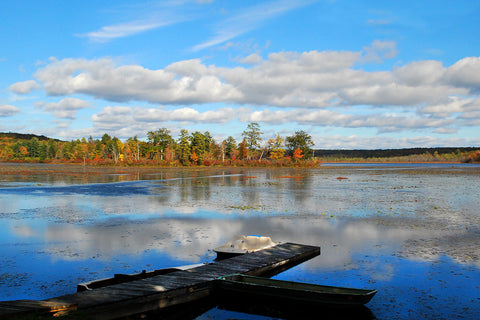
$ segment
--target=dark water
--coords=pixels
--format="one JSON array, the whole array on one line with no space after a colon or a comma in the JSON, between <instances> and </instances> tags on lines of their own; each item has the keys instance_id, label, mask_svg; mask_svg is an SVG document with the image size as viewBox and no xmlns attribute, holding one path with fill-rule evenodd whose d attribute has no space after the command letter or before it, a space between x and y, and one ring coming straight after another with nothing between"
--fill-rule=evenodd
<instances>
[{"instance_id":1,"label":"dark water","mask_svg":"<svg viewBox=\"0 0 480 320\"><path fill-rule=\"evenodd\" d=\"M280 279L349 287L376 288L379 292L367 306L370 313L378 319L476 319L480 310L480 196L480 167L459 165L354 165L325 165L316 169L146 169L142 170L84 169L80 167L18 166L0 164L3 173L0 180L0 300L27 299L42 299L74 292L77 283L111 276L115 273L128 273L211 261L216 257L211 249L227 242L237 235L259 234L269 236L275 240L317 245L321 247L321 256L275 276ZM268 319L272 318L215 307L198 315L198 319Z\"/></svg>"}]
</instances>

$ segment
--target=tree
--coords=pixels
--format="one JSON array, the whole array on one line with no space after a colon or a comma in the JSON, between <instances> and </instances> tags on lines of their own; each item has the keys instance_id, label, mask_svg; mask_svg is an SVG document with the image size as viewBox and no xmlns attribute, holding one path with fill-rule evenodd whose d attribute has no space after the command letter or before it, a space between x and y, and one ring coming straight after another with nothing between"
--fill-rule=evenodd
<instances>
[{"instance_id":1,"label":"tree","mask_svg":"<svg viewBox=\"0 0 480 320\"><path fill-rule=\"evenodd\" d=\"M224 163L226 151L225 153L226 145L226 141L224 140L219 144L218 145L215 141L212 143L211 150L212 153L214 158L223 162Z\"/></svg>"},{"instance_id":2,"label":"tree","mask_svg":"<svg viewBox=\"0 0 480 320\"><path fill-rule=\"evenodd\" d=\"M106 133L102 136L101 141L101 143L105 145L109 142L110 142L112 138Z\"/></svg>"},{"instance_id":3,"label":"tree","mask_svg":"<svg viewBox=\"0 0 480 320\"><path fill-rule=\"evenodd\" d=\"M274 159L275 160L279 160L283 158L285 153L284 144L285 139L279 135L281 134L277 134L276 138L269 139L267 144L267 148L270 154L270 158Z\"/></svg>"},{"instance_id":4,"label":"tree","mask_svg":"<svg viewBox=\"0 0 480 320\"><path fill-rule=\"evenodd\" d=\"M301 150L304 158L309 160L313 155L313 151L310 147L314 145L314 144L310 135L301 129L300 131L296 131L294 135L286 138L286 146L288 150L289 155L293 156L294 152L297 148Z\"/></svg>"},{"instance_id":5,"label":"tree","mask_svg":"<svg viewBox=\"0 0 480 320\"><path fill-rule=\"evenodd\" d=\"M238 155L239 159L247 159L248 157L248 153L249 153L245 139L239 144L238 151Z\"/></svg>"},{"instance_id":6,"label":"tree","mask_svg":"<svg viewBox=\"0 0 480 320\"><path fill-rule=\"evenodd\" d=\"M59 150L58 143L52 139L50 139L47 143L47 151L46 149L47 158L53 159L57 158L57 153Z\"/></svg>"},{"instance_id":7,"label":"tree","mask_svg":"<svg viewBox=\"0 0 480 320\"><path fill-rule=\"evenodd\" d=\"M29 152L29 156L35 158L39 156L39 146L40 146L38 138L34 137L27 142L27 148Z\"/></svg>"},{"instance_id":8,"label":"tree","mask_svg":"<svg viewBox=\"0 0 480 320\"><path fill-rule=\"evenodd\" d=\"M230 158L232 157L233 151L237 149L236 145L236 140L231 136L229 136L225 141L224 139L225 145L225 155Z\"/></svg>"},{"instance_id":9,"label":"tree","mask_svg":"<svg viewBox=\"0 0 480 320\"><path fill-rule=\"evenodd\" d=\"M115 136L112 140L111 139L107 145L107 149L110 157L111 156L114 159L115 163L119 163L118 162L121 157L122 152L124 147L123 143L116 137Z\"/></svg>"},{"instance_id":10,"label":"tree","mask_svg":"<svg viewBox=\"0 0 480 320\"><path fill-rule=\"evenodd\" d=\"M137 136L132 137L134 138L128 138L127 142L126 143L126 147L130 155L133 155L133 158L137 161L141 160L140 159L140 141L139 141Z\"/></svg>"},{"instance_id":11,"label":"tree","mask_svg":"<svg viewBox=\"0 0 480 320\"><path fill-rule=\"evenodd\" d=\"M26 147L24 146L20 146L18 149L20 157L21 159L22 157L22 159L28 155L28 151Z\"/></svg>"},{"instance_id":12,"label":"tree","mask_svg":"<svg viewBox=\"0 0 480 320\"><path fill-rule=\"evenodd\" d=\"M191 145L190 141L191 139L189 135L187 130L183 129L182 129L180 133L180 136L178 140L178 158L182 165L186 165L189 164L189 160L191 155Z\"/></svg>"},{"instance_id":13,"label":"tree","mask_svg":"<svg viewBox=\"0 0 480 320\"><path fill-rule=\"evenodd\" d=\"M192 154L194 151L197 158L198 159L193 162L199 161L201 162L204 158L205 155L209 149L209 143L208 139L205 135L198 131L192 133L191 138L191 140Z\"/></svg>"},{"instance_id":14,"label":"tree","mask_svg":"<svg viewBox=\"0 0 480 320\"><path fill-rule=\"evenodd\" d=\"M262 140L261 135L264 133L260 131L260 125L255 122L251 122L247 127L245 131L243 131L242 135L246 144L246 146L250 152L250 156L251 158L260 147L260 144Z\"/></svg>"},{"instance_id":15,"label":"tree","mask_svg":"<svg viewBox=\"0 0 480 320\"><path fill-rule=\"evenodd\" d=\"M293 159L296 161L298 161L302 159L304 155L302 154L302 150L298 148L296 150L295 148L293 155Z\"/></svg>"},{"instance_id":16,"label":"tree","mask_svg":"<svg viewBox=\"0 0 480 320\"><path fill-rule=\"evenodd\" d=\"M161 128L155 131L150 131L147 133L148 141L152 147L152 153L155 155L160 155L160 159L163 160L165 151L168 147L172 145L173 139L170 134L169 130L165 128Z\"/></svg>"},{"instance_id":17,"label":"tree","mask_svg":"<svg viewBox=\"0 0 480 320\"><path fill-rule=\"evenodd\" d=\"M199 159L197 155L196 154L195 150L193 147L192 153L190 157L191 161L196 164Z\"/></svg>"}]
</instances>

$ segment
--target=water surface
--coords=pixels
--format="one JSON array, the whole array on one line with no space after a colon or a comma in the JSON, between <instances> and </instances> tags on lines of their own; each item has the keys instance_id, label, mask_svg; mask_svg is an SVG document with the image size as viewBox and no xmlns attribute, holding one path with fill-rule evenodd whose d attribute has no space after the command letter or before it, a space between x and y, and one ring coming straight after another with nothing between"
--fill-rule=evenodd
<instances>
[{"instance_id":1,"label":"water surface","mask_svg":"<svg viewBox=\"0 0 480 320\"><path fill-rule=\"evenodd\" d=\"M213 261L215 254L210 250L231 240L235 235L262 234L277 240L321 246L321 255L275 277L281 279L321 284L378 289L378 293L366 307L379 319L470 319L478 316L480 301L480 196L480 167L461 165L326 165L313 169L246 169L242 168L214 169L182 169L86 168L71 166L0 164L0 300L27 299L42 299L74 292L77 283L111 276L115 273L130 273L175 266ZM262 319L262 317L213 308L198 318L227 318Z\"/></svg>"}]
</instances>

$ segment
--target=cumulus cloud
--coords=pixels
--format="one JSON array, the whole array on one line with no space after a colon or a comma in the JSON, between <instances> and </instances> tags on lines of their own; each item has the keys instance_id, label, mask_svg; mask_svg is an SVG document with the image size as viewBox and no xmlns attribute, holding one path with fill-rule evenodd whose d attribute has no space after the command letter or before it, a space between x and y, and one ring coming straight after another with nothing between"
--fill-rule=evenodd
<instances>
[{"instance_id":1,"label":"cumulus cloud","mask_svg":"<svg viewBox=\"0 0 480 320\"><path fill-rule=\"evenodd\" d=\"M439 60L415 61L386 70L365 71L362 67L366 57L382 59L394 56L396 48L394 43L376 41L363 51L333 51L281 52L270 53L265 59L255 54L242 61L252 63L229 67L209 65L198 59L178 61L159 69L150 69L137 65L117 65L114 60L106 58L93 60L75 59L52 60L37 70L35 77L49 95L62 95L81 94L116 102L142 101L169 107L153 108L108 107L91 117L97 127L116 128L125 127L126 119L133 124L166 122L225 123L236 119L244 122L255 121L274 125L294 122L303 125L354 128L377 128L379 132L428 129L440 133L454 132L462 124L474 125L478 122L479 100L476 90L480 87L477 70L480 58L473 57L463 59L449 67L444 66ZM193 106L202 104L222 106L218 109L200 112ZM52 104L44 110L70 110Z\"/></svg>"},{"instance_id":2,"label":"cumulus cloud","mask_svg":"<svg viewBox=\"0 0 480 320\"><path fill-rule=\"evenodd\" d=\"M30 93L33 89L38 89L39 87L38 83L34 80L26 80L28 81L19 82L12 84L8 89L13 92L19 94L26 94Z\"/></svg>"},{"instance_id":3,"label":"cumulus cloud","mask_svg":"<svg viewBox=\"0 0 480 320\"><path fill-rule=\"evenodd\" d=\"M54 115L56 118L74 119L78 110L91 107L91 104L88 102L80 99L74 98L69 97L61 100L58 102L47 103L43 102L36 102L35 106Z\"/></svg>"},{"instance_id":4,"label":"cumulus cloud","mask_svg":"<svg viewBox=\"0 0 480 320\"><path fill-rule=\"evenodd\" d=\"M421 130L429 128L443 128L440 133L444 133L448 130L457 130L452 126L456 123L452 117L438 118L429 116L401 115L394 114L372 113L362 115L350 114L323 109L318 110L304 109L295 109L287 110L281 109L273 110L269 108L260 109L243 107L235 109L231 108L220 108L203 112L187 107L177 109L155 108L133 108L125 106L108 106L92 117L95 127L111 130L117 130L121 128L129 128L133 131L146 126L158 126L170 123L209 124L224 124L236 120L246 123L251 122L257 122L272 125L281 125L289 123L295 123L299 125L307 125L313 127L375 128L381 133L408 130Z\"/></svg>"},{"instance_id":5,"label":"cumulus cloud","mask_svg":"<svg viewBox=\"0 0 480 320\"><path fill-rule=\"evenodd\" d=\"M351 135L347 136L337 135L327 135L325 136L314 136L314 142L317 147L328 149L372 149L372 145L380 149L391 149L393 145L396 148L414 148L419 146L426 147L451 146L465 146L480 145L480 138L474 138L469 139L459 138L441 138L430 136L419 136L399 138L386 136L366 136Z\"/></svg>"},{"instance_id":6,"label":"cumulus cloud","mask_svg":"<svg viewBox=\"0 0 480 320\"><path fill-rule=\"evenodd\" d=\"M204 112L200 112L192 108L187 107L176 109L152 108L133 108L125 106L110 106L103 109L98 113L92 116L92 120L97 126L113 128L126 126L134 124L145 123L181 122L196 123L224 123L234 120L239 111L232 108L221 108L217 110L209 110Z\"/></svg>"},{"instance_id":7,"label":"cumulus cloud","mask_svg":"<svg viewBox=\"0 0 480 320\"><path fill-rule=\"evenodd\" d=\"M161 122L164 121L176 121L198 123L223 123L231 121L235 119L237 111L232 108L222 108L218 110L211 110L203 112L200 112L192 108L185 107L183 108L173 110L157 109L136 109L134 118L138 121L150 122L155 121Z\"/></svg>"},{"instance_id":8,"label":"cumulus cloud","mask_svg":"<svg viewBox=\"0 0 480 320\"><path fill-rule=\"evenodd\" d=\"M241 63L246 64L253 64L251 65L258 64L262 59L262 58L258 53L254 53L252 54L251 54L246 57L237 60Z\"/></svg>"},{"instance_id":9,"label":"cumulus cloud","mask_svg":"<svg viewBox=\"0 0 480 320\"><path fill-rule=\"evenodd\" d=\"M429 61L418 61L412 62L400 67L394 69L394 73L400 83L410 86L426 85L430 85L442 82L442 79L447 69L443 66L442 62L438 61L431 60Z\"/></svg>"},{"instance_id":10,"label":"cumulus cloud","mask_svg":"<svg viewBox=\"0 0 480 320\"><path fill-rule=\"evenodd\" d=\"M133 111L130 107L122 106L113 106L115 107L108 106L103 109L97 114L92 115L91 119L97 127L108 129L117 129L133 123Z\"/></svg>"},{"instance_id":11,"label":"cumulus cloud","mask_svg":"<svg viewBox=\"0 0 480 320\"><path fill-rule=\"evenodd\" d=\"M22 111L18 108L14 106L10 105L0 105L0 117L7 117L12 116L21 112Z\"/></svg>"},{"instance_id":12,"label":"cumulus cloud","mask_svg":"<svg viewBox=\"0 0 480 320\"><path fill-rule=\"evenodd\" d=\"M373 71L369 72L355 68L356 63L363 59L362 52L340 51L310 51L301 53L293 52L271 53L267 58L248 68L240 66L229 68L207 65L198 59L178 61L162 69L151 70L138 65L116 66L113 60L105 58L96 60L76 59L53 60L50 64L38 70L35 76L42 84L49 95L63 95L81 93L117 102L134 101L146 101L152 103L182 105L219 102L287 107L315 107L323 108L337 105L414 106L433 104L450 96L468 95L475 81L475 73L461 83L459 75L463 69L455 65L445 69L439 61L426 61L411 63L390 71Z\"/></svg>"},{"instance_id":13,"label":"cumulus cloud","mask_svg":"<svg viewBox=\"0 0 480 320\"><path fill-rule=\"evenodd\" d=\"M424 113L432 114L437 117L447 117L454 113L462 113L470 110L475 107L475 102L470 99L466 99L461 97L452 96L454 97L448 97L443 103L433 104L425 107L420 110Z\"/></svg>"},{"instance_id":14,"label":"cumulus cloud","mask_svg":"<svg viewBox=\"0 0 480 320\"><path fill-rule=\"evenodd\" d=\"M44 85L46 92L51 95L63 95L77 93L82 93L113 101L123 101L140 100L158 103L185 104L195 103L229 101L236 99L240 94L232 85L222 82L220 78L211 73L211 69L194 60L177 62L163 70L150 70L137 65L115 66L112 60L106 58L97 60L75 59L67 59L56 61L37 71L36 76ZM188 75L186 69L191 71Z\"/></svg>"},{"instance_id":15,"label":"cumulus cloud","mask_svg":"<svg viewBox=\"0 0 480 320\"><path fill-rule=\"evenodd\" d=\"M480 57L468 57L458 61L447 70L446 75L447 79L454 85L462 87L467 87L478 93L480 90Z\"/></svg>"}]
</instances>

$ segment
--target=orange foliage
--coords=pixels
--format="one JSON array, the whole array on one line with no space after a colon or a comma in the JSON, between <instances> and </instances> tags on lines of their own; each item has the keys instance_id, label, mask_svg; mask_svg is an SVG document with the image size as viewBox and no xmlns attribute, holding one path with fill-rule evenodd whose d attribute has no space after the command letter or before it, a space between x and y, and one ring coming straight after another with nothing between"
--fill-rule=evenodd
<instances>
[{"instance_id":1,"label":"orange foliage","mask_svg":"<svg viewBox=\"0 0 480 320\"><path fill-rule=\"evenodd\" d=\"M194 163L197 163L198 159L199 159L197 155L196 154L195 150L193 150L190 158Z\"/></svg>"},{"instance_id":2,"label":"orange foliage","mask_svg":"<svg viewBox=\"0 0 480 320\"><path fill-rule=\"evenodd\" d=\"M302 154L302 150L298 148L294 150L293 157L296 160L294 161L298 161L303 158L304 155Z\"/></svg>"}]
</instances>

